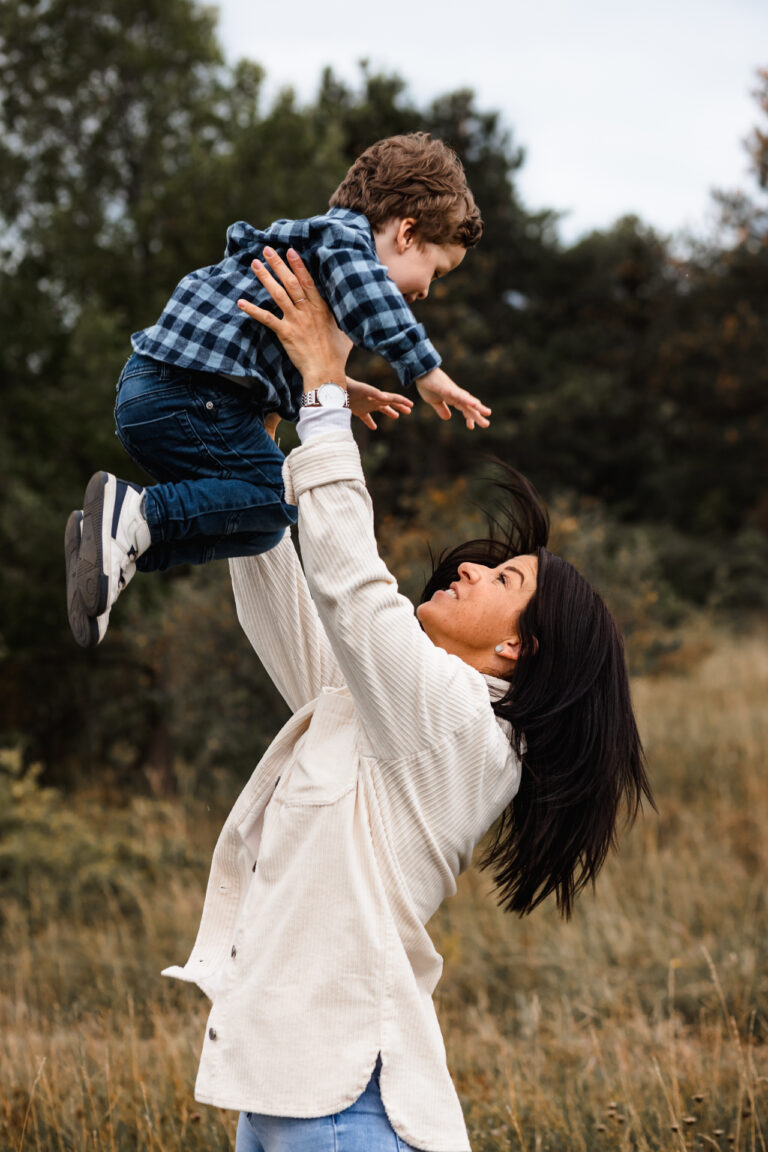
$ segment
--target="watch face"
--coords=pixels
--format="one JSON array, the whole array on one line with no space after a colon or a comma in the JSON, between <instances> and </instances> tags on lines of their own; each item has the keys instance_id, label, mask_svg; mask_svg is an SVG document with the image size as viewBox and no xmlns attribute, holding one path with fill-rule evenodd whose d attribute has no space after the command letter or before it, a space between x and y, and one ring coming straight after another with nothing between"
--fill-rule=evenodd
<instances>
[{"instance_id":1,"label":"watch face","mask_svg":"<svg viewBox=\"0 0 768 1152\"><path fill-rule=\"evenodd\" d=\"M320 386L317 390L317 399L322 407L344 408L346 399L346 392L341 386L334 383L327 383Z\"/></svg>"}]
</instances>

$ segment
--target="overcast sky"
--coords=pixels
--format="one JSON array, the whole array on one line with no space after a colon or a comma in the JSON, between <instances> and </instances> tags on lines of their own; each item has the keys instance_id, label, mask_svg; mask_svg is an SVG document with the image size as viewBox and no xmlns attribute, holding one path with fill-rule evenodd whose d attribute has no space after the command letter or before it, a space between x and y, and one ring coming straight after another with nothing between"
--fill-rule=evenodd
<instances>
[{"instance_id":1,"label":"overcast sky","mask_svg":"<svg viewBox=\"0 0 768 1152\"><path fill-rule=\"evenodd\" d=\"M272 89L290 83L304 99L312 99L322 67L329 63L341 77L355 82L360 58L403 75L418 103L460 86L475 89L480 108L500 110L527 158L517 183L527 207L568 211L560 230L566 241L632 211L665 233L689 229L702 234L711 223L710 189L751 187L743 141L759 117L752 93L758 67L768 67L768 0L468 0L388 0L379 4L341 0L288 0L278 5L246 0L219 0L221 36L230 61L245 55L266 67Z\"/></svg>"}]
</instances>

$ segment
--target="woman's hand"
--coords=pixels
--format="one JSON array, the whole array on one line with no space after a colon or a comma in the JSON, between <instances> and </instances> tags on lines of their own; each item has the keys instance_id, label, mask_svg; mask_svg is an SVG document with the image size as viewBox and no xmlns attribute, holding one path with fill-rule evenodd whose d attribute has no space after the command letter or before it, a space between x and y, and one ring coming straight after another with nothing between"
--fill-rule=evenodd
<instances>
[{"instance_id":1,"label":"woman's hand","mask_svg":"<svg viewBox=\"0 0 768 1152\"><path fill-rule=\"evenodd\" d=\"M302 376L305 391L310 391L328 380L346 388L345 366L352 344L348 337L340 331L330 310L316 289L314 282L297 252L291 248L287 252L290 268L271 247L265 247L263 254L269 269L259 260L253 260L252 268L259 281L282 311L282 319L244 299L237 300L238 307L253 319L265 325L278 336L287 354Z\"/></svg>"}]
</instances>

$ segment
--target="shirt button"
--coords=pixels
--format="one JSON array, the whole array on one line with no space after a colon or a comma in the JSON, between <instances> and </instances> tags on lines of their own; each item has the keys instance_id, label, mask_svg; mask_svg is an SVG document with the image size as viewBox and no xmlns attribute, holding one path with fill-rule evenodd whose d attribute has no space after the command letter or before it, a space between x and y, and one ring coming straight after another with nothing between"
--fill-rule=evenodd
<instances>
[{"instance_id":1,"label":"shirt button","mask_svg":"<svg viewBox=\"0 0 768 1152\"><path fill-rule=\"evenodd\" d=\"M209 400L210 401L207 401L205 406L207 410L213 410L214 406L213 402Z\"/></svg>"},{"instance_id":2,"label":"shirt button","mask_svg":"<svg viewBox=\"0 0 768 1152\"><path fill-rule=\"evenodd\" d=\"M217 1035L216 1030L212 1027L210 1027L208 1033L209 1037L212 1041L216 1039Z\"/></svg>"},{"instance_id":3,"label":"shirt button","mask_svg":"<svg viewBox=\"0 0 768 1152\"><path fill-rule=\"evenodd\" d=\"M236 946L234 944L231 949L231 958L236 958L237 952Z\"/></svg>"}]
</instances>

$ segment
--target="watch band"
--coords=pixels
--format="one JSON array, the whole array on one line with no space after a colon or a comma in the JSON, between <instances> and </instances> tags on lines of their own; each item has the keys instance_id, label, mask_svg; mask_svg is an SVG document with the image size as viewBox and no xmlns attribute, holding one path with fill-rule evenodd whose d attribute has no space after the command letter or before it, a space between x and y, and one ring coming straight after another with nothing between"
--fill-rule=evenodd
<instances>
[{"instance_id":1,"label":"watch band","mask_svg":"<svg viewBox=\"0 0 768 1152\"><path fill-rule=\"evenodd\" d=\"M347 390L337 383L328 381L316 388L303 393L300 402L301 408L318 408L341 409L350 407L349 394Z\"/></svg>"}]
</instances>

